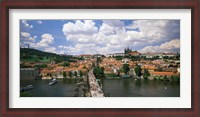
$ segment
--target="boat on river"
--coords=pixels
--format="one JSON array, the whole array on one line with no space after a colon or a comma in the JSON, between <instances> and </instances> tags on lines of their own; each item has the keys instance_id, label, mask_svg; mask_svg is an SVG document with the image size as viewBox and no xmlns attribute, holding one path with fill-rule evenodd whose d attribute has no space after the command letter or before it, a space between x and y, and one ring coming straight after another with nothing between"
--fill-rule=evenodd
<instances>
[{"instance_id":1,"label":"boat on river","mask_svg":"<svg viewBox=\"0 0 200 117\"><path fill-rule=\"evenodd\" d=\"M49 83L50 86L55 84L59 81L55 78L53 78Z\"/></svg>"},{"instance_id":2,"label":"boat on river","mask_svg":"<svg viewBox=\"0 0 200 117\"><path fill-rule=\"evenodd\" d=\"M20 88L20 92L22 92L28 90L33 89L33 85L28 85L28 86Z\"/></svg>"}]
</instances>

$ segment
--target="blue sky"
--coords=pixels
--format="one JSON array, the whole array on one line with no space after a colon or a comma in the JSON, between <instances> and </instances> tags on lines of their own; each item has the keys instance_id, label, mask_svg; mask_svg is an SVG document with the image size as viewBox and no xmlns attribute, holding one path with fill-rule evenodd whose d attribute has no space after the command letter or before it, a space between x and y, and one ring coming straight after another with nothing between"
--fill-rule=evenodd
<instances>
[{"instance_id":1,"label":"blue sky","mask_svg":"<svg viewBox=\"0 0 200 117\"><path fill-rule=\"evenodd\" d=\"M136 50L143 53L150 52L180 52L180 20L20 20L20 47L24 48L28 47L44 51L49 52L60 54L68 54L72 55L87 54L103 54L118 53L123 52L125 47L129 46L131 49Z\"/></svg>"}]
</instances>

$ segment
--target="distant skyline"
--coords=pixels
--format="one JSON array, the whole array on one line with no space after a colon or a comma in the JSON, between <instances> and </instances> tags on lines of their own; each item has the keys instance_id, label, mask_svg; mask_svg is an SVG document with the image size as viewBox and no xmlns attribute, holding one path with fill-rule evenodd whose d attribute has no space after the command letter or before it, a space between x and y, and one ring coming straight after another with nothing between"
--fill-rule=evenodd
<instances>
[{"instance_id":1,"label":"distant skyline","mask_svg":"<svg viewBox=\"0 0 200 117\"><path fill-rule=\"evenodd\" d=\"M101 54L120 53L124 52L124 48L130 47L133 50L137 50L142 53L151 52L180 52L180 20L20 20L20 48L28 47L36 49L43 51L61 54L79 55L80 54Z\"/></svg>"}]
</instances>

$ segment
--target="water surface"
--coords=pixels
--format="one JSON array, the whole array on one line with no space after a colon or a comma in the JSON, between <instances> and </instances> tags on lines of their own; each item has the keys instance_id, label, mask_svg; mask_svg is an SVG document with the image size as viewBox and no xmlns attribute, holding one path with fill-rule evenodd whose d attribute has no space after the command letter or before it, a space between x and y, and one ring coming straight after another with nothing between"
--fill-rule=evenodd
<instances>
[{"instance_id":1,"label":"water surface","mask_svg":"<svg viewBox=\"0 0 200 117\"><path fill-rule=\"evenodd\" d=\"M106 79L102 81L103 86L103 90L105 94L109 94L110 97L180 97L180 83L174 82L165 81L145 80L136 80L132 78L126 78L128 79L123 78L125 79Z\"/></svg>"},{"instance_id":2,"label":"water surface","mask_svg":"<svg viewBox=\"0 0 200 117\"><path fill-rule=\"evenodd\" d=\"M135 80L132 78L128 78L130 79L106 79L102 80L102 84L103 90L105 94L109 94L110 97L180 97L180 83L174 82L160 81L140 80ZM32 97L73 97L77 92L73 91L76 87L76 85L77 79L68 79L64 80L60 79L62 80L58 80L58 83L52 86L47 85L51 81L49 80L21 80L20 85L20 87L24 87L28 85L32 85L35 87L31 90L26 91L32 95Z\"/></svg>"},{"instance_id":3,"label":"water surface","mask_svg":"<svg viewBox=\"0 0 200 117\"><path fill-rule=\"evenodd\" d=\"M51 80L21 80L20 83L20 87L24 87L28 85L33 85L34 88L30 90L26 91L32 95L32 97L71 97L75 94L77 93L73 90L76 88L76 79L67 79L65 80L59 80L57 81L59 82L54 85L50 86L48 85L50 81Z\"/></svg>"}]
</instances>

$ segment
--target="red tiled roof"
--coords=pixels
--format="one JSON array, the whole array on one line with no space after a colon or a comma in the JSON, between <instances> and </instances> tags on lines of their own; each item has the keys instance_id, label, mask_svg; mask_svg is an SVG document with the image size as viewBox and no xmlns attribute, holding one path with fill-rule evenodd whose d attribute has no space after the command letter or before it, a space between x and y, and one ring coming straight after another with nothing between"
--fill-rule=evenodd
<instances>
[{"instance_id":1,"label":"red tiled roof","mask_svg":"<svg viewBox=\"0 0 200 117\"><path fill-rule=\"evenodd\" d=\"M140 53L136 51L131 51L133 52L129 52L128 54L133 55L139 55Z\"/></svg>"},{"instance_id":2,"label":"red tiled roof","mask_svg":"<svg viewBox=\"0 0 200 117\"><path fill-rule=\"evenodd\" d=\"M149 65L145 65L141 68L145 69L149 69L154 70L157 68L154 66Z\"/></svg>"},{"instance_id":3,"label":"red tiled roof","mask_svg":"<svg viewBox=\"0 0 200 117\"><path fill-rule=\"evenodd\" d=\"M154 75L163 75L170 76L175 75L179 75L179 73L167 72L152 72L149 74Z\"/></svg>"}]
</instances>

